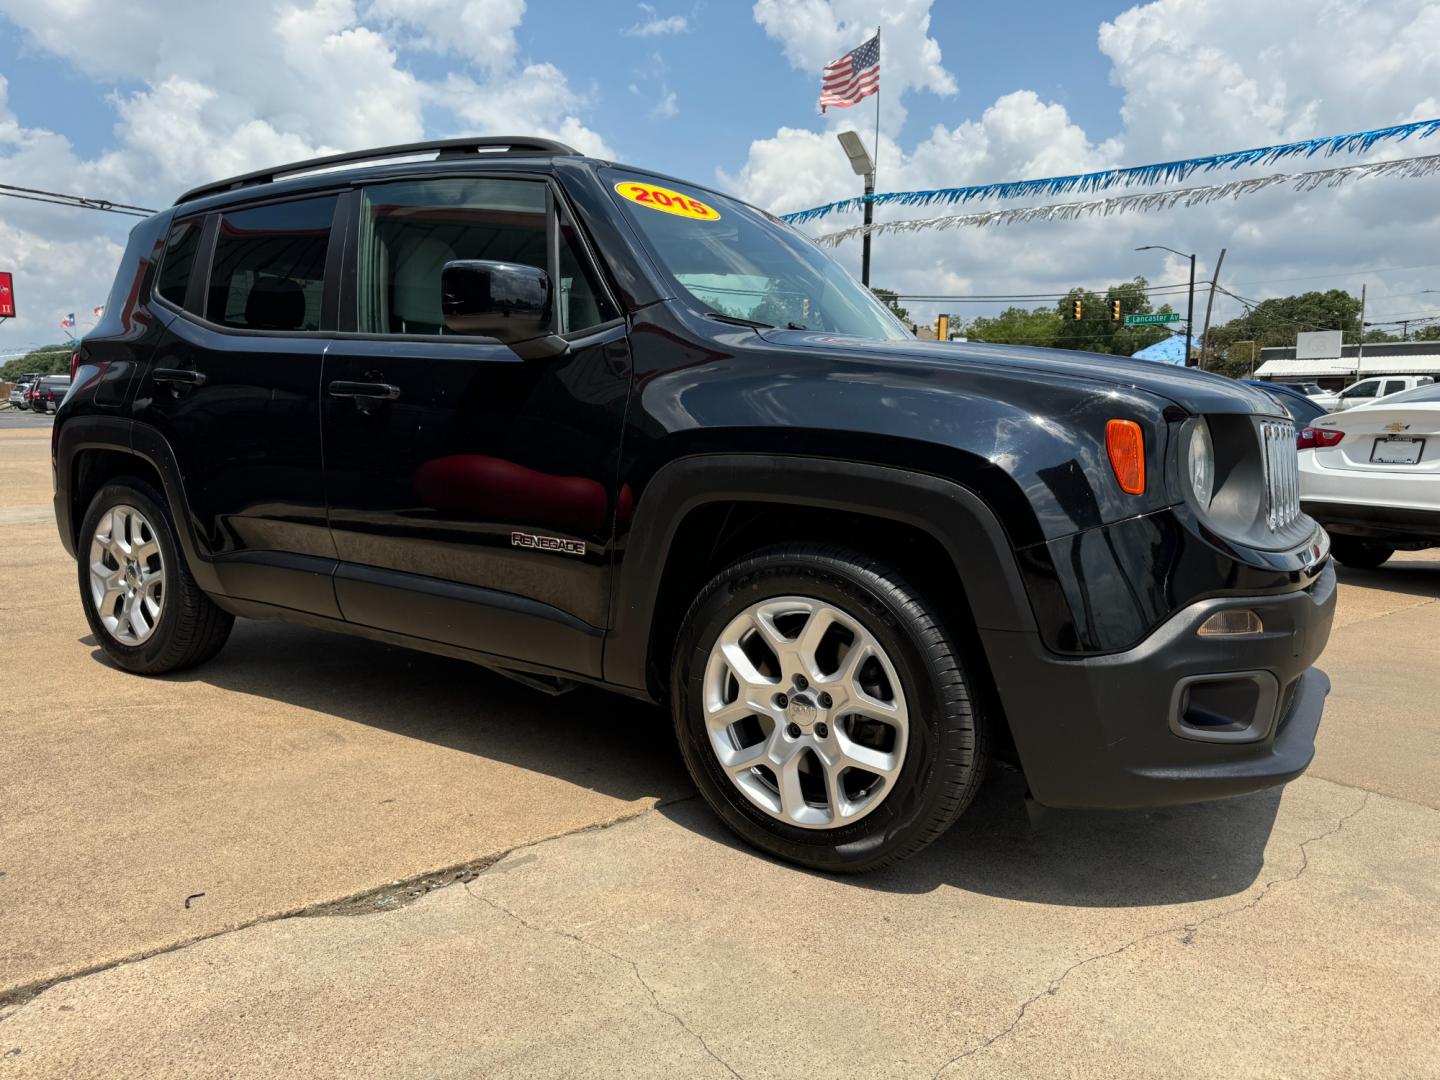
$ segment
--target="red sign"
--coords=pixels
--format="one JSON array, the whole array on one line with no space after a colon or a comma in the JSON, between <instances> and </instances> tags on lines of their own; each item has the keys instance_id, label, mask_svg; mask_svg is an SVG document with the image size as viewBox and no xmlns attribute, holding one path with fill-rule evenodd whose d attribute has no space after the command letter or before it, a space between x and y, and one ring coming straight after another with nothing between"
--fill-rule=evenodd
<instances>
[{"instance_id":1,"label":"red sign","mask_svg":"<svg viewBox=\"0 0 1440 1080\"><path fill-rule=\"evenodd\" d=\"M11 272L0 272L0 318L16 316L12 277Z\"/></svg>"}]
</instances>

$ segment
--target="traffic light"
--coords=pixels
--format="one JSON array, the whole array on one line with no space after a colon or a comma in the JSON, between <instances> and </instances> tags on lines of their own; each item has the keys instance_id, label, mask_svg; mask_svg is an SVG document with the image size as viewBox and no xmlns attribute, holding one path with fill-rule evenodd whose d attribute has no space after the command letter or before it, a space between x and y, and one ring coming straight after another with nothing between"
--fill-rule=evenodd
<instances>
[{"instance_id":1,"label":"traffic light","mask_svg":"<svg viewBox=\"0 0 1440 1080\"><path fill-rule=\"evenodd\" d=\"M1079 298L1072 299L1072 319L1075 321L1081 321L1083 317L1083 300Z\"/></svg>"},{"instance_id":2,"label":"traffic light","mask_svg":"<svg viewBox=\"0 0 1440 1080\"><path fill-rule=\"evenodd\" d=\"M1121 300L1117 298L1113 298L1110 302L1110 315L1111 321L1118 322L1122 320L1121 305Z\"/></svg>"}]
</instances>

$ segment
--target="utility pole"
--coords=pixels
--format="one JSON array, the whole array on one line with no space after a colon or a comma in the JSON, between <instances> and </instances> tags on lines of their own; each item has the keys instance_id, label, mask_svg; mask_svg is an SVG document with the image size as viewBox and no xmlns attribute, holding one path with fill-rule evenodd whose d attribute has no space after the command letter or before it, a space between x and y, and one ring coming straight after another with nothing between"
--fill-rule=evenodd
<instances>
[{"instance_id":1,"label":"utility pole","mask_svg":"<svg viewBox=\"0 0 1440 1080\"><path fill-rule=\"evenodd\" d=\"M1194 337L1193 332L1196 255L1184 253L1164 245L1145 245L1135 249L1136 251L1157 250L1167 251L1189 260L1189 283L1186 330L1185 366L1194 366L1194 359L1192 352Z\"/></svg>"},{"instance_id":2,"label":"utility pole","mask_svg":"<svg viewBox=\"0 0 1440 1080\"><path fill-rule=\"evenodd\" d=\"M1213 308L1214 297L1220 273L1225 257L1227 249L1221 248L1212 278L1207 302L1202 341L1199 367L1204 371L1206 354L1208 350L1209 342L1208 334Z\"/></svg>"},{"instance_id":3,"label":"utility pole","mask_svg":"<svg viewBox=\"0 0 1440 1080\"><path fill-rule=\"evenodd\" d=\"M1359 328L1357 339L1357 346L1355 376L1357 382L1361 377L1361 371L1363 355L1366 297L1366 284L1362 282L1362 291L1360 311ZM1343 335L1342 337L1342 354L1343 352Z\"/></svg>"}]
</instances>

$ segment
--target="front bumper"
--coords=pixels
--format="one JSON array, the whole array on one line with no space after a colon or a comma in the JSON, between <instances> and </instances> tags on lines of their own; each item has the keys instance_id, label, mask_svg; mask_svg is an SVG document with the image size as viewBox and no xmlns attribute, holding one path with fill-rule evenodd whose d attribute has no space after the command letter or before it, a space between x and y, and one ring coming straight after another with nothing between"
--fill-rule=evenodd
<instances>
[{"instance_id":1,"label":"front bumper","mask_svg":"<svg viewBox=\"0 0 1440 1080\"><path fill-rule=\"evenodd\" d=\"M1328 641L1336 598L1334 565L1329 562L1306 590L1273 595L1213 598L1184 607L1132 650L1071 660L1048 651L1036 633L982 631L982 641L1033 797L1049 806L1128 808L1193 802L1241 794L1284 783L1298 776L1309 764L1329 682L1314 665ZM1264 633L1247 637L1200 637L1196 631L1210 616L1228 609L1250 609L1262 618Z\"/></svg>"}]
</instances>

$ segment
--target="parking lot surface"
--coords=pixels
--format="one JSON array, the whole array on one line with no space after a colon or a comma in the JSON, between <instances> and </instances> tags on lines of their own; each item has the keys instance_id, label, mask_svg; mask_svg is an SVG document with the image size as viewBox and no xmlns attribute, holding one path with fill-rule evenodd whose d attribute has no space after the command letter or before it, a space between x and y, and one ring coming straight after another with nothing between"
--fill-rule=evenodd
<instances>
[{"instance_id":1,"label":"parking lot surface","mask_svg":"<svg viewBox=\"0 0 1440 1080\"><path fill-rule=\"evenodd\" d=\"M90 636L49 508L49 422L26 416L27 425L0 425L0 633L9 647L0 746L0 1077L285 1076L1147 1077L1440 1076L1440 718L1440 551L1401 556L1372 573L1344 570L1335 630L1322 664L1335 682L1312 769L1280 792L1154 813L1049 812L1032 828L1015 773L997 772L963 820L933 848L886 874L835 880L773 863L737 845L693 794L660 711L590 690L550 699L462 663L292 627L242 622L216 662L180 676L143 680L108 667Z\"/></svg>"}]
</instances>

